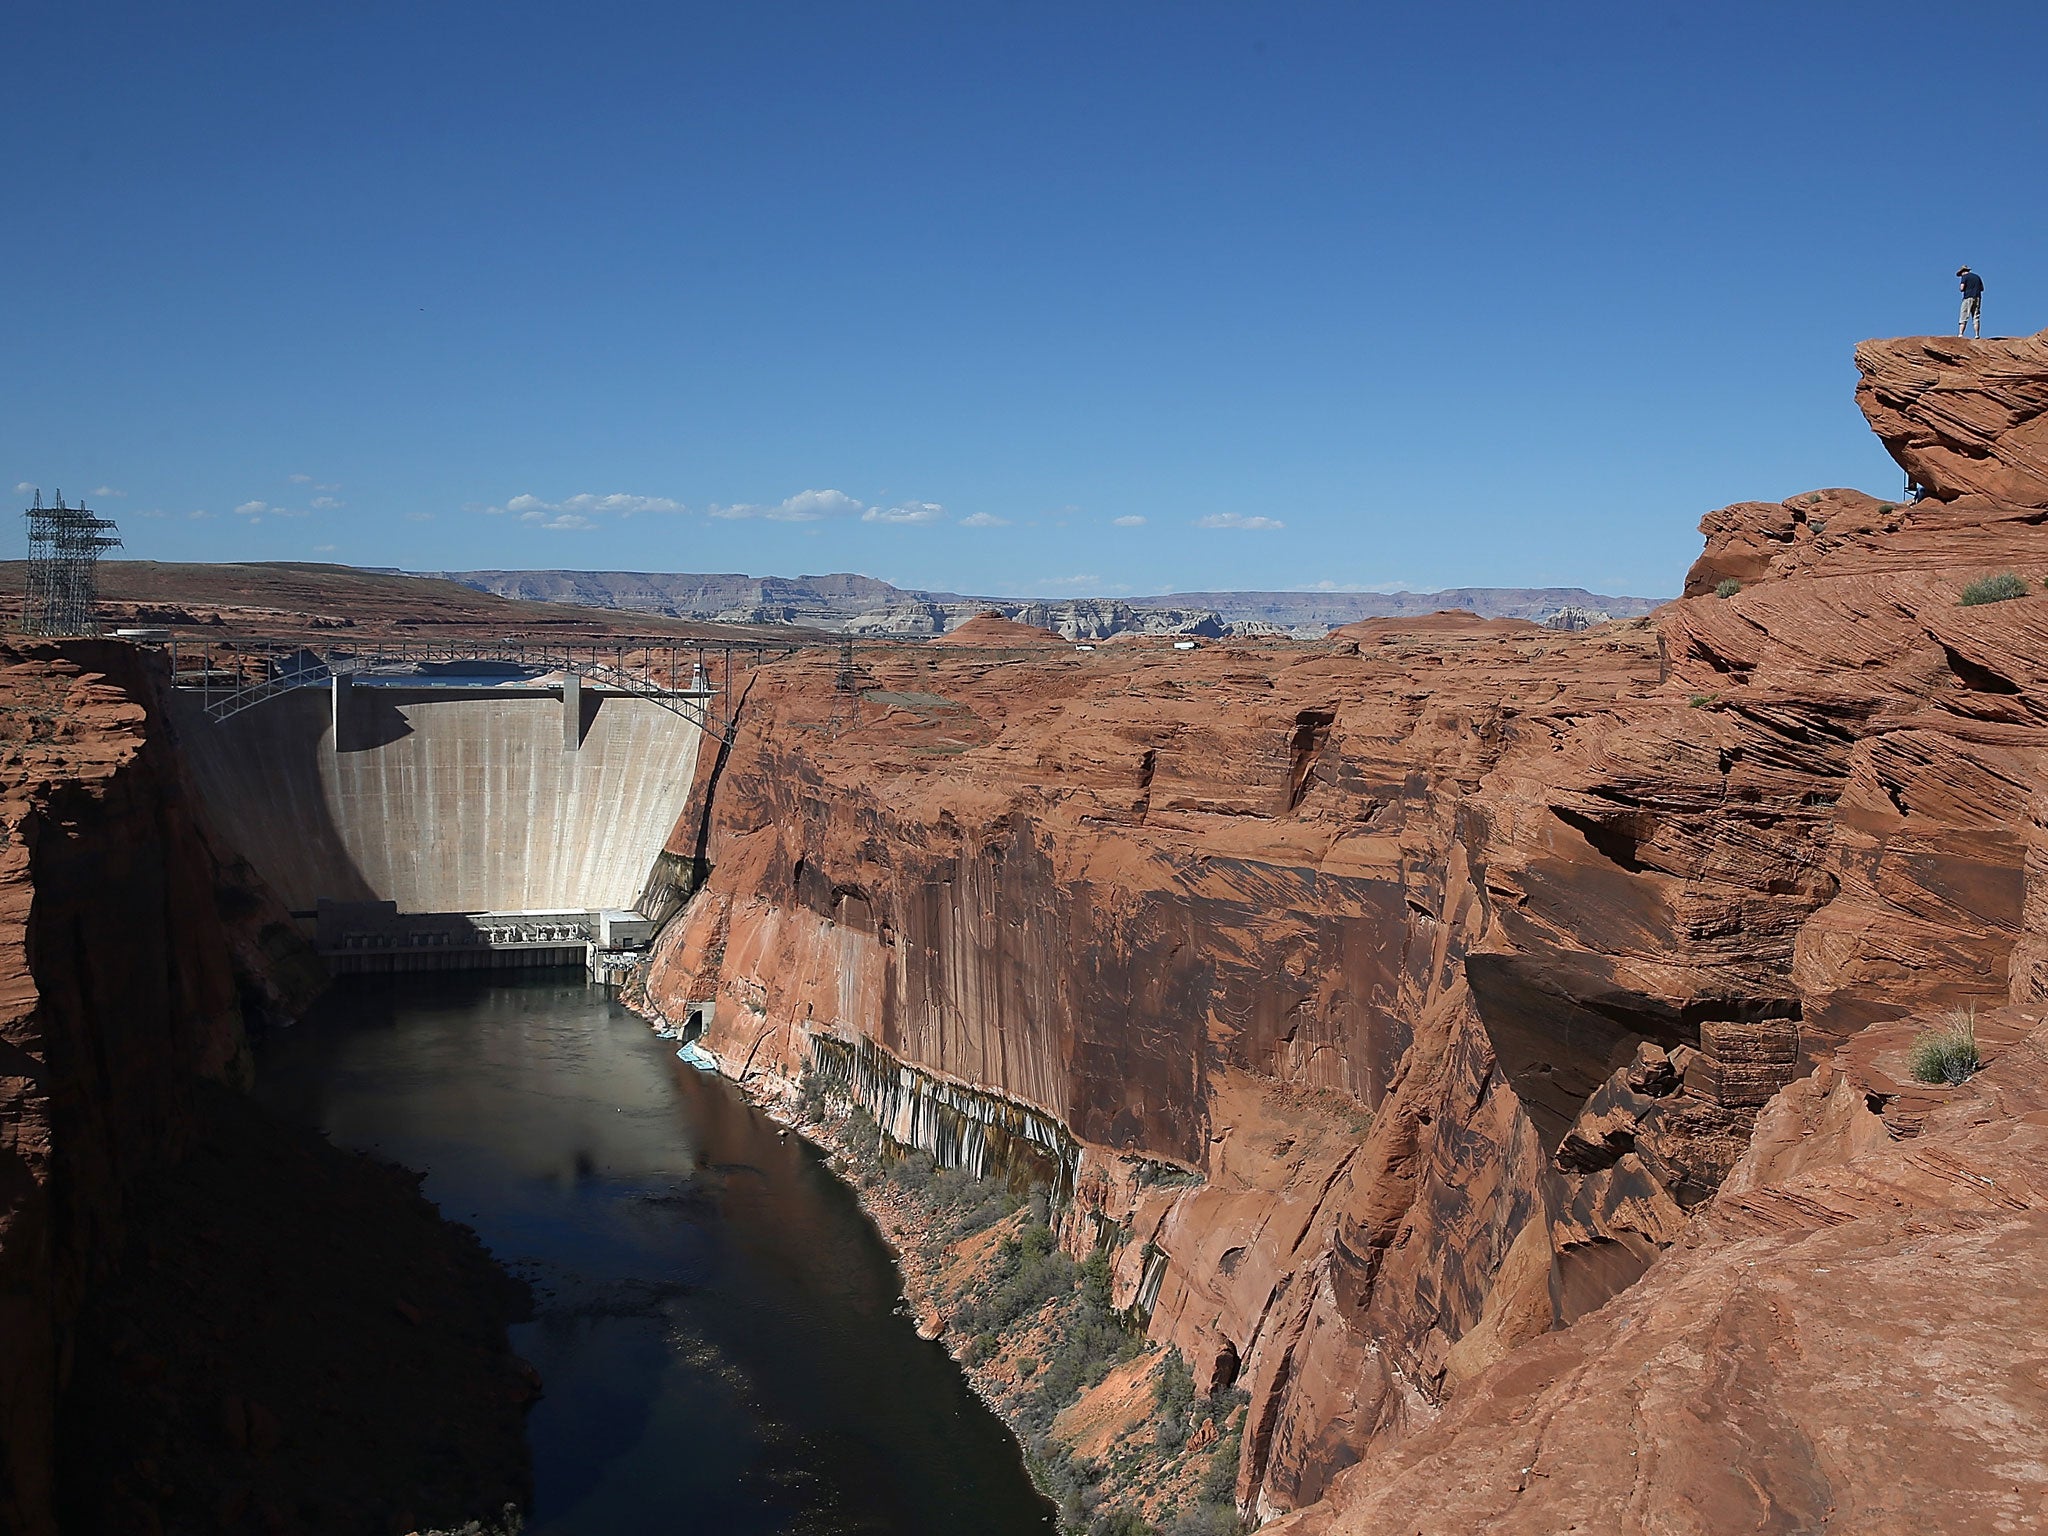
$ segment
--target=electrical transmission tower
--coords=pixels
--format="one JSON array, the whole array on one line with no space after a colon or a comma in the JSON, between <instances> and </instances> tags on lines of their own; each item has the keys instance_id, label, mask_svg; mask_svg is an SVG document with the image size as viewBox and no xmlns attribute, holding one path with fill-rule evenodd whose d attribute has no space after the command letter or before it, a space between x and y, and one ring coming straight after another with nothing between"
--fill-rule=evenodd
<instances>
[{"instance_id":1,"label":"electrical transmission tower","mask_svg":"<svg viewBox=\"0 0 2048 1536\"><path fill-rule=\"evenodd\" d=\"M27 633L56 636L97 634L97 564L102 550L120 547L121 541L113 535L115 524L83 506L66 506L59 490L53 507L44 507L38 489L32 506L24 514L29 529L23 626Z\"/></svg>"}]
</instances>

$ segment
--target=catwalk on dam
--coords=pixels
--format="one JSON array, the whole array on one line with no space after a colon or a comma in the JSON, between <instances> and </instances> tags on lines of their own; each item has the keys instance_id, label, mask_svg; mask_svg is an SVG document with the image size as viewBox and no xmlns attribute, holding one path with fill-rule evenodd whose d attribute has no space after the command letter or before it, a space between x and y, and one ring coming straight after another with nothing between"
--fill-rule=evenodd
<instances>
[{"instance_id":1,"label":"catwalk on dam","mask_svg":"<svg viewBox=\"0 0 2048 1536\"><path fill-rule=\"evenodd\" d=\"M1031 1488L1015 1444L938 1345L916 1337L885 1245L815 1152L751 1108L731 1085L686 1066L645 1024L570 972L480 978L474 974L345 979L301 1025L271 1035L258 1057L259 1092L275 1109L318 1126L336 1140L426 1172L425 1192L534 1286L535 1320L514 1330L514 1347L540 1370L546 1392L529 1419L537 1487L528 1536L689 1530L744 1536L940 1536L968 1530L1000 1536L1053 1532L1053 1514Z\"/></svg>"}]
</instances>

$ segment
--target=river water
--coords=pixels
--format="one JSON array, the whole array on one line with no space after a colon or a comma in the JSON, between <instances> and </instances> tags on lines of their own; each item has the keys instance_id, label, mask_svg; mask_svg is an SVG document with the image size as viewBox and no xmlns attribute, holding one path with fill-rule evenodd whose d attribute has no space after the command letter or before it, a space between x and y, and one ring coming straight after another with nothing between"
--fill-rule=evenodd
<instances>
[{"instance_id":1,"label":"river water","mask_svg":"<svg viewBox=\"0 0 2048 1536\"><path fill-rule=\"evenodd\" d=\"M673 1046L577 975L511 979L463 974L344 979L304 1022L268 1037L258 1054L259 1092L274 1108L324 1129L333 1140L426 1172L425 1192L535 1288L536 1319L514 1330L513 1347L541 1371L546 1392L528 1420L537 1482L529 1536L612 1536L699 1532L721 1536L944 1536L1052 1532L1052 1511L1031 1489L1015 1444L938 1346L921 1340L898 1308L901 1290L885 1244L813 1150L749 1106L731 1085L677 1061Z\"/></svg>"}]
</instances>

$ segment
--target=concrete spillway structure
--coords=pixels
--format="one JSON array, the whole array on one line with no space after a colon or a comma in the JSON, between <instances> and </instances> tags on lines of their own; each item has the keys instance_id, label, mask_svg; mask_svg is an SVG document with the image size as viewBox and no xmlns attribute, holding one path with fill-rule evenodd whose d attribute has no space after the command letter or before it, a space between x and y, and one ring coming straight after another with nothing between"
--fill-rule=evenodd
<instances>
[{"instance_id":1,"label":"concrete spillway structure","mask_svg":"<svg viewBox=\"0 0 2048 1536\"><path fill-rule=\"evenodd\" d=\"M215 824L293 910L309 916L327 903L394 903L398 914L559 913L633 908L686 801L702 732L695 723L651 700L571 685L564 687L344 687L294 690L217 723L187 697L178 708L181 740Z\"/></svg>"}]
</instances>

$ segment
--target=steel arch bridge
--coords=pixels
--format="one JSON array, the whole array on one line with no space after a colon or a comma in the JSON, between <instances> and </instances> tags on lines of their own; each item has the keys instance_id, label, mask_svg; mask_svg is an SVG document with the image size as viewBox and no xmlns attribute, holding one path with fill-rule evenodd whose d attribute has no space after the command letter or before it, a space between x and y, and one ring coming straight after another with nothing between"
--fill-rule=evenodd
<instances>
[{"instance_id":1,"label":"steel arch bridge","mask_svg":"<svg viewBox=\"0 0 2048 1536\"><path fill-rule=\"evenodd\" d=\"M727 744L737 728L732 705L732 681L737 671L797 651L803 647L676 640L668 637L577 642L510 636L495 640L452 639L386 642L243 639L195 644L172 637L165 645L178 691L200 698L206 716L218 723L291 691L349 681L418 679L422 686L529 682L553 674L570 675L665 707ZM484 675L464 674L465 665L492 668Z\"/></svg>"}]
</instances>

